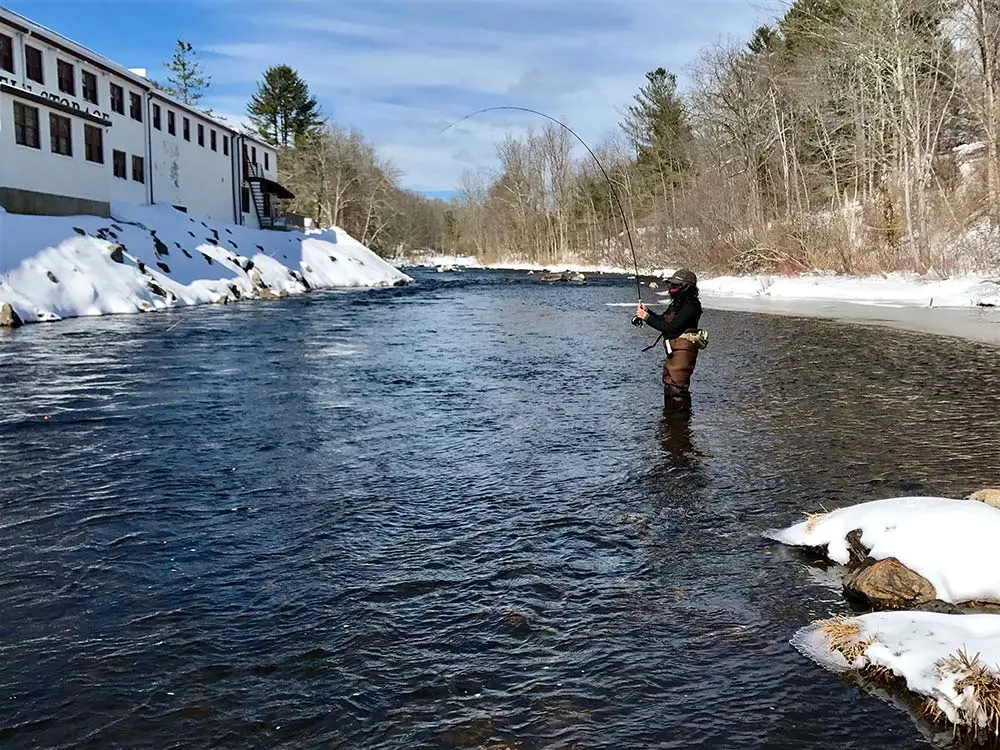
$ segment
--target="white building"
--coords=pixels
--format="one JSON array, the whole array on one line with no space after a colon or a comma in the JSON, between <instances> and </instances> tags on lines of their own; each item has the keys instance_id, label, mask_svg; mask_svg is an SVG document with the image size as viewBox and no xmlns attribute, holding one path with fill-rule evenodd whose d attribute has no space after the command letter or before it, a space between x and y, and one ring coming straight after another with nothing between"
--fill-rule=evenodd
<instances>
[{"instance_id":1,"label":"white building","mask_svg":"<svg viewBox=\"0 0 1000 750\"><path fill-rule=\"evenodd\" d=\"M293 197L277 183L277 149L172 98L153 86L147 79L7 9L0 7L0 203L8 212L47 215L109 215L110 203L170 204L204 218L263 228L278 227L276 198Z\"/></svg>"}]
</instances>

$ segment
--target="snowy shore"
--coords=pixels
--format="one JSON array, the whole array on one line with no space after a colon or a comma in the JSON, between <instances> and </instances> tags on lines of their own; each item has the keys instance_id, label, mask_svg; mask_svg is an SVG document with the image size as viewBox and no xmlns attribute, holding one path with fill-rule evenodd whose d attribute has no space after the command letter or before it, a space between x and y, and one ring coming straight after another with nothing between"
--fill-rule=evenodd
<instances>
[{"instance_id":1,"label":"snowy shore","mask_svg":"<svg viewBox=\"0 0 1000 750\"><path fill-rule=\"evenodd\" d=\"M22 323L53 321L71 317L150 311L189 305L230 302L239 299L265 299L305 293L312 289L394 286L409 283L411 278L385 261L342 230L336 228L312 233L266 231L198 219L168 206L113 205L111 219L91 216L57 217L18 215L0 212L0 311Z\"/></svg>"},{"instance_id":2,"label":"snowy shore","mask_svg":"<svg viewBox=\"0 0 1000 750\"><path fill-rule=\"evenodd\" d=\"M833 672L857 674L863 680L916 696L921 702L920 715L931 724L947 724L969 734L1000 732L1000 615L992 613L1000 603L1000 559L995 540L1000 528L1000 490L983 490L964 500L936 497L902 497L873 501L813 515L785 529L767 531L763 536L786 545L807 548L836 563L870 573L888 565L867 579L888 600L895 600L902 609L820 620L801 628L790 641L799 652ZM905 601L916 593L915 580L926 584L925 601L906 608ZM856 585L859 578L848 573L844 579L845 591Z\"/></svg>"},{"instance_id":3,"label":"snowy shore","mask_svg":"<svg viewBox=\"0 0 1000 750\"><path fill-rule=\"evenodd\" d=\"M833 319L954 337L1000 345L1000 276L971 275L942 279L900 273L866 277L849 277L826 273L814 273L794 277L770 275L703 277L699 284L703 304L708 309ZM573 273L635 275L631 268L610 266L517 264L481 264L474 258L462 256L434 256L420 260L416 265L446 268L488 268L496 270L569 272ZM644 290L644 300L653 304L668 304L659 284ZM641 276L664 278L673 273L674 268L640 269ZM631 307L635 302L623 301L620 306Z\"/></svg>"}]
</instances>

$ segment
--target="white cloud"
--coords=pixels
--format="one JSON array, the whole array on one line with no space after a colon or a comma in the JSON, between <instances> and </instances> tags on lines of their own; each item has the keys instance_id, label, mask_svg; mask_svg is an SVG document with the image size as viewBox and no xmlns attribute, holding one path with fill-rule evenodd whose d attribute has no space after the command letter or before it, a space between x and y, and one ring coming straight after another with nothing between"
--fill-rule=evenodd
<instances>
[{"instance_id":1,"label":"white cloud","mask_svg":"<svg viewBox=\"0 0 1000 750\"><path fill-rule=\"evenodd\" d=\"M457 188L464 169L495 164L495 144L507 134L545 123L532 115L485 114L441 134L441 128L476 109L499 105L525 106L541 110L568 123L594 148L621 118L620 114L643 83L646 71L662 65L677 73L682 83L700 48L726 37L748 39L756 25L772 17L747 0L630 0L618 3L595 0L367 0L288 0L276 6L248 2L234 19L235 37L203 48L217 95L205 104L229 112L241 112L266 66L291 64L310 85L326 114L339 125L359 128L403 173L403 186L430 191Z\"/></svg>"}]
</instances>

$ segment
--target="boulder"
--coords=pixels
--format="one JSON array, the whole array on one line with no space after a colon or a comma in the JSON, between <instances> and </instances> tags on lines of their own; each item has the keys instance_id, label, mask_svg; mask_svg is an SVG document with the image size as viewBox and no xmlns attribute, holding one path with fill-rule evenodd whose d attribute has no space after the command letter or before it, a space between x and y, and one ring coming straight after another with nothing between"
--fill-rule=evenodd
<instances>
[{"instance_id":1,"label":"boulder","mask_svg":"<svg viewBox=\"0 0 1000 750\"><path fill-rule=\"evenodd\" d=\"M975 501L982 502L995 508L1000 508L1000 489L994 488L984 488L969 495L967 499Z\"/></svg>"},{"instance_id":2,"label":"boulder","mask_svg":"<svg viewBox=\"0 0 1000 750\"><path fill-rule=\"evenodd\" d=\"M847 596L873 609L903 609L910 608L931 602L937 598L934 586L926 579L910 569L894 558L886 558L851 572L845 576L843 585Z\"/></svg>"},{"instance_id":3,"label":"boulder","mask_svg":"<svg viewBox=\"0 0 1000 750\"><path fill-rule=\"evenodd\" d=\"M0 305L0 327L17 328L23 325L23 321L11 305L6 302Z\"/></svg>"}]
</instances>

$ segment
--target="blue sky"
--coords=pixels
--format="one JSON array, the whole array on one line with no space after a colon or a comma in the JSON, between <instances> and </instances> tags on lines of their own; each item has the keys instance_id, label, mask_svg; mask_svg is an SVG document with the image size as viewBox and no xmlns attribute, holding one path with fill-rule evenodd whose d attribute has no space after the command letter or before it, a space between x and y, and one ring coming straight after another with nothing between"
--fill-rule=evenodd
<instances>
[{"instance_id":1,"label":"blue sky","mask_svg":"<svg viewBox=\"0 0 1000 750\"><path fill-rule=\"evenodd\" d=\"M442 129L477 108L508 105L538 109L569 124L594 148L614 129L648 71L661 65L679 74L682 84L700 49L719 41L747 40L755 27L779 14L782 1L727 0L0 0L2 4L128 67L146 67L152 77L163 77L161 66L179 37L194 44L213 83L204 102L218 112L241 118L265 67L289 63L308 81L327 117L341 126L358 128L402 173L402 186L430 194L446 194L460 186L463 172L495 168L495 144L505 136L544 125L542 118L520 113L486 113L441 134Z\"/></svg>"}]
</instances>

